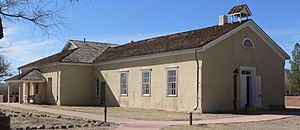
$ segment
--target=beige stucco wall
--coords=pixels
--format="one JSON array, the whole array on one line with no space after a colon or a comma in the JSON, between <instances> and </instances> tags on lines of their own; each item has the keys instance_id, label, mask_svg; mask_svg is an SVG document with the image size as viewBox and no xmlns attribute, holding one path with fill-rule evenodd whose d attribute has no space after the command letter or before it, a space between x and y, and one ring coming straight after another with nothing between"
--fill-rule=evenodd
<instances>
[{"instance_id":1,"label":"beige stucco wall","mask_svg":"<svg viewBox=\"0 0 300 130\"><path fill-rule=\"evenodd\" d=\"M95 98L94 91L94 67L90 66L69 65L61 65L61 94L61 98L60 96L61 101L61 105L93 105L93 99Z\"/></svg>"},{"instance_id":2,"label":"beige stucco wall","mask_svg":"<svg viewBox=\"0 0 300 130\"><path fill-rule=\"evenodd\" d=\"M262 103L263 107L268 107L271 105L284 105L284 60L281 58L260 38L249 28L246 28L226 39L220 43L210 48L203 53L198 56L203 60L202 69L202 108L204 112L229 111L233 110L233 70L242 66L256 67L256 75L260 75L262 77L261 82L262 90ZM250 49L242 48L241 45L244 38L249 37L253 42L255 47L254 49ZM238 83L239 86L239 80Z\"/></svg>"},{"instance_id":3,"label":"beige stucco wall","mask_svg":"<svg viewBox=\"0 0 300 130\"><path fill-rule=\"evenodd\" d=\"M61 67L58 65L54 65L56 66L52 66L39 68L40 70L43 74L47 81L46 86L45 84L46 90L46 95L45 102L48 104L55 104L60 105L60 96L61 98L60 87L61 86L60 84L61 78L60 80L61 71ZM52 78L52 88L50 88L48 80L50 78Z\"/></svg>"},{"instance_id":4,"label":"beige stucco wall","mask_svg":"<svg viewBox=\"0 0 300 130\"><path fill-rule=\"evenodd\" d=\"M55 103L58 97L58 104L67 105L99 105L99 97L95 97L95 79L99 78L101 82L106 82L106 103L110 106L115 106L139 108L189 112L193 110L196 104L196 63L192 52L189 54L183 54L179 55L117 63L97 65L96 67L75 65L62 65L40 68L47 80L52 77L53 90L46 86L46 103ZM277 55L270 47L249 28L246 28L228 38L216 45L203 52L199 52L198 56L200 60L200 105L198 110L205 112L228 111L232 111L233 107L233 70L241 66L256 67L256 75L262 76L262 105L266 108L272 106L283 106L284 102L284 60ZM166 95L167 91L166 78L166 68L171 67L178 67L178 95L175 97L169 97ZM151 96L145 97L141 95L141 79L142 69L151 69ZM128 71L128 96L120 96L120 71ZM255 48L251 49L242 48L241 45L244 38L248 37L253 41Z\"/></svg>"},{"instance_id":5,"label":"beige stucco wall","mask_svg":"<svg viewBox=\"0 0 300 130\"><path fill-rule=\"evenodd\" d=\"M40 83L39 87L40 87L39 91L40 95L40 103L51 104L60 104L60 73L61 75L60 65L55 65L51 66L45 66L38 68L43 74L46 79L46 82L44 83ZM23 93L23 97L25 97L26 94L27 96L27 92L23 84L23 90L22 88ZM50 88L48 80L48 78L52 78L52 88ZM22 71L23 73L30 70L32 68L22 68ZM31 92L32 94L34 90L32 85ZM25 99L26 98L23 98L23 102L26 102Z\"/></svg>"},{"instance_id":6,"label":"beige stucco wall","mask_svg":"<svg viewBox=\"0 0 300 130\"><path fill-rule=\"evenodd\" d=\"M97 74L100 78L101 81L106 81L107 85L106 94L106 103L111 106L116 106L137 108L152 109L174 111L184 111L186 112L191 111L195 108L197 99L196 94L196 63L193 54L189 54L185 55L171 56L166 57L144 60L133 61L114 64L101 65L97 67ZM167 96L166 73L166 69L172 67L177 67L178 75L178 95L175 97L171 97ZM142 69L151 69L151 96L142 96L141 87ZM120 71L128 71L128 96L120 96ZM200 62L200 69L201 67L201 60Z\"/></svg>"}]
</instances>

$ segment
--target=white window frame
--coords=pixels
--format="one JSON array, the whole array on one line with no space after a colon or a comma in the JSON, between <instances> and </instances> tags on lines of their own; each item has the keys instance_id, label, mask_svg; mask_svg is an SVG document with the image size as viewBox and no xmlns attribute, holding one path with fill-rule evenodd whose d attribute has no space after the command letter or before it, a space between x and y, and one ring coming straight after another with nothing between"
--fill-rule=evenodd
<instances>
[{"instance_id":1,"label":"white window frame","mask_svg":"<svg viewBox=\"0 0 300 130\"><path fill-rule=\"evenodd\" d=\"M120 75L120 95L123 96L128 96L128 79L129 75L128 77L128 71L124 72L121 72ZM125 90L126 88L126 93L122 93L122 74L125 74L127 76L126 79L126 84L125 82L126 87Z\"/></svg>"},{"instance_id":2,"label":"white window frame","mask_svg":"<svg viewBox=\"0 0 300 130\"><path fill-rule=\"evenodd\" d=\"M242 42L242 47L245 48L254 48L254 44L252 40L249 38L244 38ZM248 40L252 43L252 47L250 47L244 46L244 42L247 40Z\"/></svg>"},{"instance_id":3,"label":"white window frame","mask_svg":"<svg viewBox=\"0 0 300 130\"><path fill-rule=\"evenodd\" d=\"M144 96L150 96L151 94L151 69L144 69L143 71L142 69L141 82L141 95ZM144 83L143 80L144 76L143 78L143 73L144 73L147 72L149 73L149 79L148 83ZM144 93L144 84L149 84L149 93L148 94Z\"/></svg>"},{"instance_id":4,"label":"white window frame","mask_svg":"<svg viewBox=\"0 0 300 130\"><path fill-rule=\"evenodd\" d=\"M166 93L168 97L177 97L178 93L178 69L177 68L179 67L175 67L171 68L167 68L166 71L166 89L167 87L166 91L167 89ZM175 82L172 83L175 83L175 88L176 86L175 90L175 94L169 94L169 87L168 83L169 85L168 78L168 72L171 71L175 71L176 74L175 78L176 78Z\"/></svg>"},{"instance_id":5,"label":"white window frame","mask_svg":"<svg viewBox=\"0 0 300 130\"><path fill-rule=\"evenodd\" d=\"M99 78L96 78L95 81L95 97L99 97L100 95L100 82Z\"/></svg>"}]
</instances>

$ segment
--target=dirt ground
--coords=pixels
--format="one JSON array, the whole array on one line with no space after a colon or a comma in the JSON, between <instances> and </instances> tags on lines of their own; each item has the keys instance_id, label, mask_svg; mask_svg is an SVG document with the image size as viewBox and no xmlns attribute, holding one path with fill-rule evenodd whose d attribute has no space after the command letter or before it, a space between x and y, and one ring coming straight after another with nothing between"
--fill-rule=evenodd
<instances>
[{"instance_id":1,"label":"dirt ground","mask_svg":"<svg viewBox=\"0 0 300 130\"><path fill-rule=\"evenodd\" d=\"M290 108L282 111L270 111L262 112L260 113L268 114L272 114L289 115L293 115L293 116L288 118L277 120L258 122L241 123L221 124L212 124L198 125L196 124L192 126L187 125L175 126L170 126L166 128L162 129L165 130L183 130L181 129L188 130L213 130L211 129L218 130L241 130L239 129L248 130L299 130L300 128L300 109L294 109Z\"/></svg>"},{"instance_id":2,"label":"dirt ground","mask_svg":"<svg viewBox=\"0 0 300 130\"><path fill-rule=\"evenodd\" d=\"M6 115L11 117L11 127L13 130L17 129L22 128L24 129L29 128L33 129L39 126L44 125L44 129L49 129L53 127L59 130L63 129L64 126L70 129L94 130L103 129L111 129L115 128L119 125L115 123L105 123L101 121L99 121L84 119L76 117L72 117L68 116L53 114L44 112L40 112L31 110L23 109L1 105L0 103L0 108L1 112L5 113ZM82 126L86 125L86 127Z\"/></svg>"},{"instance_id":3,"label":"dirt ground","mask_svg":"<svg viewBox=\"0 0 300 130\"><path fill-rule=\"evenodd\" d=\"M108 116L116 117L133 119L148 120L161 120L176 121L189 120L189 116L188 113L178 112L161 111L157 110L138 109L132 108L111 107L108 107ZM104 108L102 107L97 107L77 106L66 106L46 105L39 105L39 106L47 108L59 109L83 112L95 114L102 114ZM241 116L242 115L230 114L206 114L194 113L193 115L193 119L197 120L212 119L235 117Z\"/></svg>"},{"instance_id":4,"label":"dirt ground","mask_svg":"<svg viewBox=\"0 0 300 130\"><path fill-rule=\"evenodd\" d=\"M279 120L269 121L260 122L244 123L223 124L214 124L200 125L186 126L188 125L182 126L171 126L167 128L162 129L165 130L208 130L242 130L240 129L247 130L299 130L300 128L300 117L298 116L294 116L289 118Z\"/></svg>"}]
</instances>

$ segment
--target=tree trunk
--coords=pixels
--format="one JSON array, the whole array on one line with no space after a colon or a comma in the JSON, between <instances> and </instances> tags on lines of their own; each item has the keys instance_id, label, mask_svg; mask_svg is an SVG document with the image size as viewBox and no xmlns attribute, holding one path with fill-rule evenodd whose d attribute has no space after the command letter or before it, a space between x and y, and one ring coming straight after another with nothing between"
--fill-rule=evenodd
<instances>
[{"instance_id":1,"label":"tree trunk","mask_svg":"<svg viewBox=\"0 0 300 130\"><path fill-rule=\"evenodd\" d=\"M2 20L0 16L0 38L1 40L4 36L3 29Z\"/></svg>"}]
</instances>

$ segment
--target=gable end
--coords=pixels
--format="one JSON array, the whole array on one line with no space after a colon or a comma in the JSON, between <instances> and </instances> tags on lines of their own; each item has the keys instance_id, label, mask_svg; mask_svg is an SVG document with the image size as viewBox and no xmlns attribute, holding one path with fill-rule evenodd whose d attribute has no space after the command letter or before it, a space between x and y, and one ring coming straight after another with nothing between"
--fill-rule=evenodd
<instances>
[{"instance_id":1,"label":"gable end","mask_svg":"<svg viewBox=\"0 0 300 130\"><path fill-rule=\"evenodd\" d=\"M272 48L273 51L283 59L286 60L290 59L290 57L280 46L265 33L254 21L250 20L246 22L248 23L243 24L236 28L232 30L220 37L211 42L204 46L203 47L203 51L204 51L213 46L219 43L229 37L241 30L247 27L248 27L262 39L263 39L268 46Z\"/></svg>"}]
</instances>

